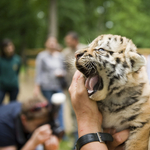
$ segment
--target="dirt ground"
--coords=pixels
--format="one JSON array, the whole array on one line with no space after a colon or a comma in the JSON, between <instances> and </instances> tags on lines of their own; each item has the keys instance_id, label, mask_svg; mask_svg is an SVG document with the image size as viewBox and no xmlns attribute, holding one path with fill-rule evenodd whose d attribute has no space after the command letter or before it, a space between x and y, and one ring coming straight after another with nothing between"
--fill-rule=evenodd
<instances>
[{"instance_id":1,"label":"dirt ground","mask_svg":"<svg viewBox=\"0 0 150 150\"><path fill-rule=\"evenodd\" d=\"M19 79L20 77L20 91L18 97L18 101L22 102L26 100L30 97L33 96L34 83L35 71L33 68L29 68L25 71L21 72ZM71 108L70 103L68 98L67 98L64 104L64 113L63 111L64 117L64 121L66 133L69 133L73 131L75 127L74 128L73 121L71 115ZM4 104L7 104L9 102L8 99L7 94L5 97Z\"/></svg>"}]
</instances>

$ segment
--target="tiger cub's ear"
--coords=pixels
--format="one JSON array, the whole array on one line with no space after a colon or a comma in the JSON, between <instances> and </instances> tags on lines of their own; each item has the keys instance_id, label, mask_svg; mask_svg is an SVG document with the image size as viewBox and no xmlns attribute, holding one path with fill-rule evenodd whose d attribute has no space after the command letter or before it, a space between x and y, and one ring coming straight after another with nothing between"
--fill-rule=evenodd
<instances>
[{"instance_id":1,"label":"tiger cub's ear","mask_svg":"<svg viewBox=\"0 0 150 150\"><path fill-rule=\"evenodd\" d=\"M146 58L144 56L134 52L130 52L129 54L131 66L132 66L132 70L134 71L138 71L142 66L146 65Z\"/></svg>"}]
</instances>

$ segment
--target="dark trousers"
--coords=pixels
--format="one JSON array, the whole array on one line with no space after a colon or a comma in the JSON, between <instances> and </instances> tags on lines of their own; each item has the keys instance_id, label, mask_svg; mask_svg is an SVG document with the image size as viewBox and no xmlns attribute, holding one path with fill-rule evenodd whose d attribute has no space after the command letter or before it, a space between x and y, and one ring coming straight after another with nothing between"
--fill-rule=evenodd
<instances>
[{"instance_id":1,"label":"dark trousers","mask_svg":"<svg viewBox=\"0 0 150 150\"><path fill-rule=\"evenodd\" d=\"M0 105L1 105L3 101L6 94L6 92L9 96L9 101L13 101L17 100L17 96L19 92L19 89L17 88L15 88L11 90L6 90L0 89Z\"/></svg>"},{"instance_id":2,"label":"dark trousers","mask_svg":"<svg viewBox=\"0 0 150 150\"><path fill-rule=\"evenodd\" d=\"M54 93L59 93L63 92L60 90L54 91L42 90L42 93L47 100L51 103L51 98ZM64 128L64 122L63 118L64 120L63 115L63 104L61 104L60 107L58 114L58 118L57 119L60 124L60 126L63 130Z\"/></svg>"}]
</instances>

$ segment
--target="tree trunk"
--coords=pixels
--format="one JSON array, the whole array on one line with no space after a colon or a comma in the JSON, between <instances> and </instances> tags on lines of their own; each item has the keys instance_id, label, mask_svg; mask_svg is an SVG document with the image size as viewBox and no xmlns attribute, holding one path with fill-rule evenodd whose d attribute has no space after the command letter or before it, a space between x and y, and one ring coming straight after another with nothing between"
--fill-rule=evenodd
<instances>
[{"instance_id":1,"label":"tree trunk","mask_svg":"<svg viewBox=\"0 0 150 150\"><path fill-rule=\"evenodd\" d=\"M51 36L49 35L57 37L58 32L57 23L57 0L50 0L49 15L49 23L48 36Z\"/></svg>"}]
</instances>

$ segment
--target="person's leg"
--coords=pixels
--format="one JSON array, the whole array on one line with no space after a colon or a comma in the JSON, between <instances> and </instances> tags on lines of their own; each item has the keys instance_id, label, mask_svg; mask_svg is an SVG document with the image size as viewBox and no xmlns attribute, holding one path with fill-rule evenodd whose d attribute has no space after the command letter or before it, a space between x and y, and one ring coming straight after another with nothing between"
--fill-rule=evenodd
<instances>
[{"instance_id":1,"label":"person's leg","mask_svg":"<svg viewBox=\"0 0 150 150\"><path fill-rule=\"evenodd\" d=\"M62 93L62 91L60 90L55 91L41 90L44 97L51 103L51 98L54 93ZM62 105L61 103L60 108L58 112L58 115L57 120L59 123L61 128L64 129L64 125L63 116L63 103Z\"/></svg>"},{"instance_id":2,"label":"person's leg","mask_svg":"<svg viewBox=\"0 0 150 150\"><path fill-rule=\"evenodd\" d=\"M9 90L8 92L10 100L10 103L12 101L16 101L17 100L18 92L19 94L19 90L20 89L16 88L12 90Z\"/></svg>"},{"instance_id":3,"label":"person's leg","mask_svg":"<svg viewBox=\"0 0 150 150\"><path fill-rule=\"evenodd\" d=\"M60 107L58 114L58 120L62 129L64 129L64 123L63 110L63 104L61 104Z\"/></svg>"},{"instance_id":4,"label":"person's leg","mask_svg":"<svg viewBox=\"0 0 150 150\"><path fill-rule=\"evenodd\" d=\"M53 91L43 90L41 90L42 93L45 98L51 103L51 98L54 93Z\"/></svg>"},{"instance_id":5,"label":"person's leg","mask_svg":"<svg viewBox=\"0 0 150 150\"><path fill-rule=\"evenodd\" d=\"M0 105L1 105L4 99L6 92L5 90L1 90L0 88Z\"/></svg>"}]
</instances>

